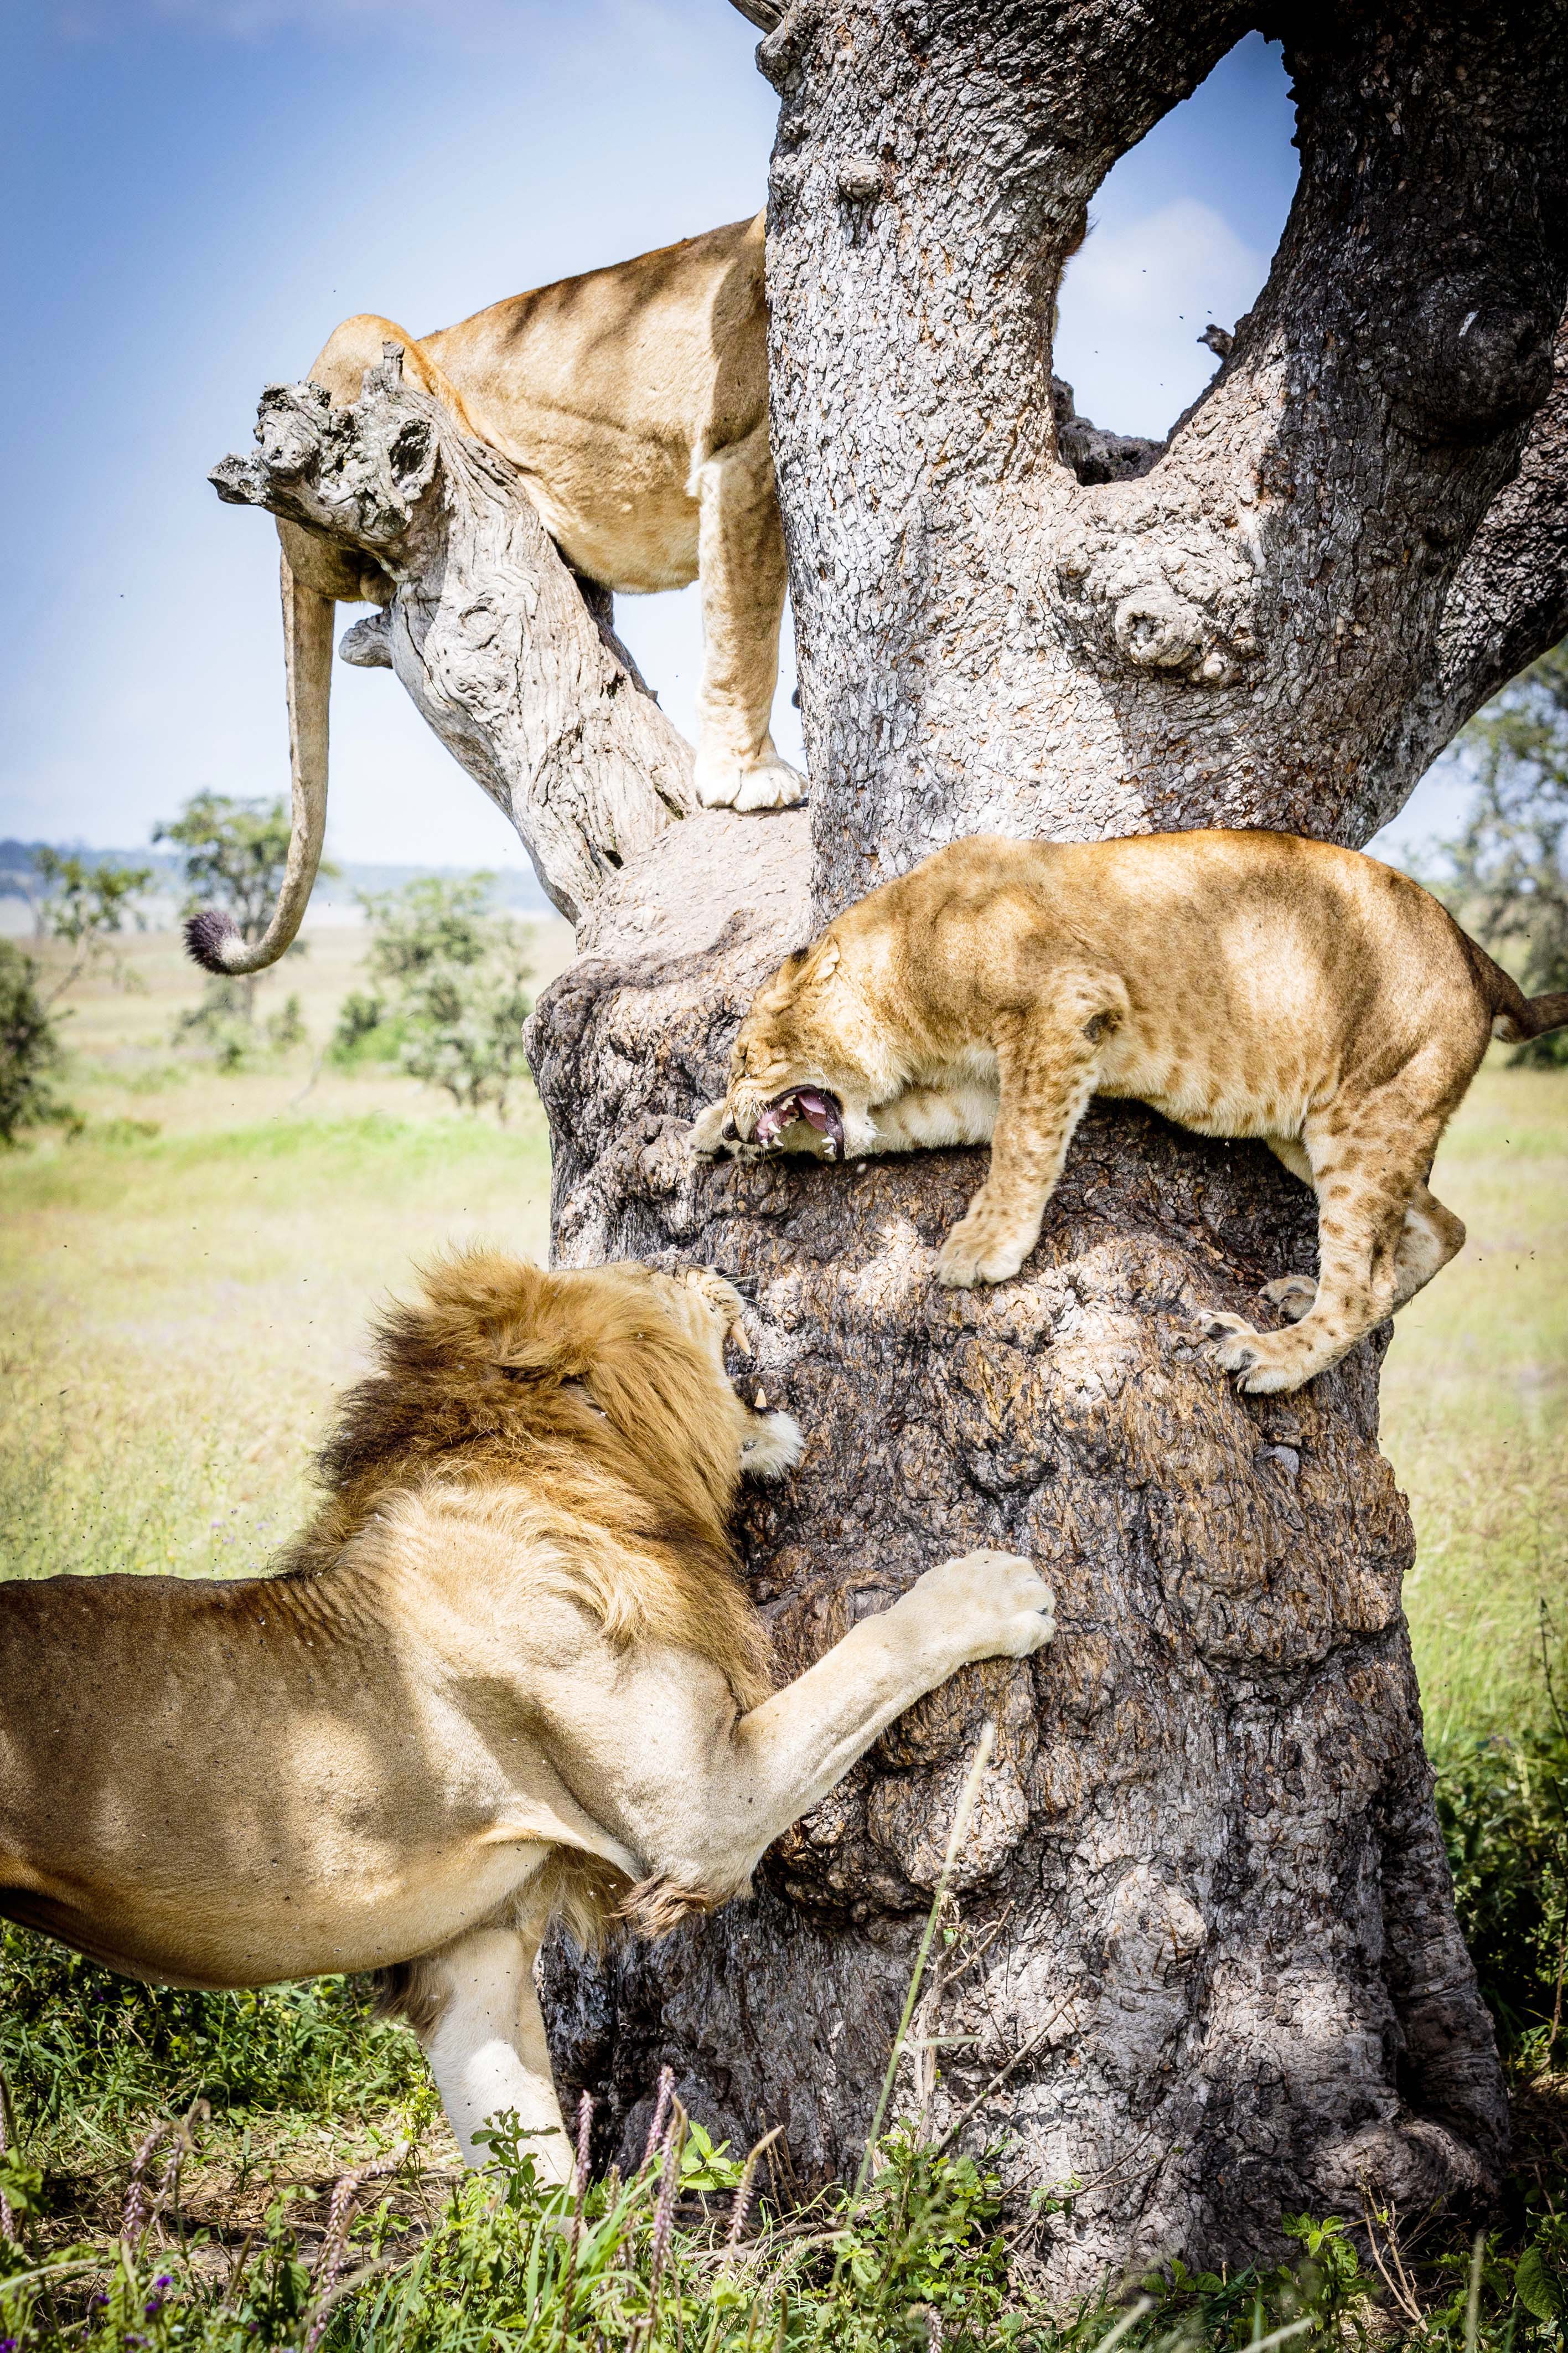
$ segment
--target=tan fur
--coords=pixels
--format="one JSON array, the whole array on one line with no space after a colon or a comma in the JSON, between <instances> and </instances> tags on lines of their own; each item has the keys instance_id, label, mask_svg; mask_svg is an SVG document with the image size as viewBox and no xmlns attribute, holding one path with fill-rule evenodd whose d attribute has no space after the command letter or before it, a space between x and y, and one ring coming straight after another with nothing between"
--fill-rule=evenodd
<instances>
[{"instance_id":1,"label":"tan fur","mask_svg":"<svg viewBox=\"0 0 1568 2353\"><path fill-rule=\"evenodd\" d=\"M671 1276L632 1266L548 1273L494 1253L470 1252L437 1266L421 1300L382 1319L373 1375L349 1394L321 1461L329 1494L277 1576L237 1583L110 1576L0 1586L0 1910L133 1975L198 1986L243 1986L342 1969L380 1969L386 1999L416 2023L464 2149L487 2117L510 2108L541 2135L546 2172L568 2170L531 1969L552 1915L589 1941L616 1915L652 1931L742 1890L764 1846L829 1788L893 1716L970 1658L1032 1651L1048 1635L1047 1596L1026 1563L984 1553L934 1569L784 1691L771 1694L765 1635L739 1580L726 1524L742 1471L783 1472L802 1445L789 1417L746 1407L724 1373L726 1345L743 1347L738 1294L706 1270Z\"/></svg>"},{"instance_id":2,"label":"tan fur","mask_svg":"<svg viewBox=\"0 0 1568 2353\"><path fill-rule=\"evenodd\" d=\"M700 803L753 810L792 806L803 797L805 780L778 754L770 730L787 570L769 444L763 216L505 300L452 326L419 336L381 314L357 313L334 330L309 373L339 406L353 405L388 342L402 347L405 377L445 404L464 430L512 459L565 559L587 579L618 593L651 593L700 582L704 638L694 782ZM232 928L192 936L193 952L214 971L250 972L278 961L296 936L314 881L324 831L334 602L389 603L393 585L373 562L291 522L279 522L293 797L292 849L277 911L262 941L248 946Z\"/></svg>"},{"instance_id":3,"label":"tan fur","mask_svg":"<svg viewBox=\"0 0 1568 2353\"><path fill-rule=\"evenodd\" d=\"M696 784L704 804L770 808L799 799L803 780L778 757L769 733L785 583L784 554L768 438L763 216L759 216L608 268L505 300L453 326L415 338L392 320L363 313L336 328L310 372L341 406L353 402L387 340L404 347L405 371L452 410L464 429L514 459L563 555L584 576L617 592L650 593L701 582L704 638ZM285 554L297 574L320 560L311 535L281 524ZM385 596L374 582L349 585L337 571L320 584L329 594Z\"/></svg>"},{"instance_id":4,"label":"tan fur","mask_svg":"<svg viewBox=\"0 0 1568 2353\"><path fill-rule=\"evenodd\" d=\"M737 1035L727 1098L703 1113L692 1134L697 1152L747 1151L765 1107L803 1086L838 1100L846 1155L990 1141L991 1174L940 1253L939 1280L955 1287L1009 1280L1033 1250L1074 1129L1094 1092L1141 1099L1173 1120L1209 1135L1258 1137L1318 1194L1321 1275L1284 1277L1265 1293L1297 1321L1286 1331L1260 1332L1233 1314L1205 1318L1221 1362L1251 1391L1293 1389L1333 1364L1456 1255L1465 1229L1426 1187L1437 1143L1494 1035L1525 1038L1568 1021L1568 996L1530 1000L1419 886L1387 866L1333 846L1267 832L1197 831L1081 845L1031 844L982 837L951 846L849 909L764 986ZM831 1141L797 1118L775 1145L831 1155Z\"/></svg>"}]
</instances>

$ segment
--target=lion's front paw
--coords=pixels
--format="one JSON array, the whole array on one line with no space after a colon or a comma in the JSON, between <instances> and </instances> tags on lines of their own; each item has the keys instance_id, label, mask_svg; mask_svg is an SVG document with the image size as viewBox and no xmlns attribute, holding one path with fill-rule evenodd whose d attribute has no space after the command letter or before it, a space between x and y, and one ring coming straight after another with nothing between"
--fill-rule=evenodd
<instances>
[{"instance_id":1,"label":"lion's front paw","mask_svg":"<svg viewBox=\"0 0 1568 2353\"><path fill-rule=\"evenodd\" d=\"M754 1161L762 1155L759 1147L742 1139L730 1114L726 1101L707 1106L692 1124L688 1135L689 1149L694 1157L705 1159L724 1158L743 1161Z\"/></svg>"},{"instance_id":2,"label":"lion's front paw","mask_svg":"<svg viewBox=\"0 0 1568 2353\"><path fill-rule=\"evenodd\" d=\"M1043 1647L1054 1633L1054 1598L1029 1560L997 1550L984 1548L943 1562L921 1575L905 1602L940 1611L942 1639L954 1641L963 1662L998 1655L1023 1658Z\"/></svg>"},{"instance_id":3,"label":"lion's front paw","mask_svg":"<svg viewBox=\"0 0 1568 2353\"><path fill-rule=\"evenodd\" d=\"M1318 1287L1315 1279L1293 1274L1274 1280L1263 1285L1259 1296L1279 1309L1289 1322L1298 1322L1310 1313L1316 1300Z\"/></svg>"},{"instance_id":4,"label":"lion's front paw","mask_svg":"<svg viewBox=\"0 0 1568 2353\"><path fill-rule=\"evenodd\" d=\"M1215 1312L1203 1318L1200 1324L1205 1339L1214 1345L1215 1359L1223 1369L1237 1376L1237 1388L1246 1394L1267 1394L1293 1389L1302 1385L1319 1366L1304 1359L1295 1331L1275 1334L1260 1333L1238 1315Z\"/></svg>"},{"instance_id":5,"label":"lion's front paw","mask_svg":"<svg viewBox=\"0 0 1568 2353\"><path fill-rule=\"evenodd\" d=\"M743 813L783 808L798 805L806 796L807 781L799 772L774 754L751 765L727 752L709 754L700 749L693 776L699 802L705 807L731 807Z\"/></svg>"},{"instance_id":6,"label":"lion's front paw","mask_svg":"<svg viewBox=\"0 0 1568 2353\"><path fill-rule=\"evenodd\" d=\"M706 1107L692 1123L689 1136L689 1145L693 1156L715 1158L726 1151L729 1141L724 1133L727 1124L733 1132L733 1124L729 1115L727 1102L722 1100Z\"/></svg>"},{"instance_id":7,"label":"lion's front paw","mask_svg":"<svg viewBox=\"0 0 1568 2353\"><path fill-rule=\"evenodd\" d=\"M1019 1273L1030 1246L999 1235L985 1223L964 1218L950 1233L939 1255L937 1281L947 1288L966 1288L1005 1282Z\"/></svg>"}]
</instances>

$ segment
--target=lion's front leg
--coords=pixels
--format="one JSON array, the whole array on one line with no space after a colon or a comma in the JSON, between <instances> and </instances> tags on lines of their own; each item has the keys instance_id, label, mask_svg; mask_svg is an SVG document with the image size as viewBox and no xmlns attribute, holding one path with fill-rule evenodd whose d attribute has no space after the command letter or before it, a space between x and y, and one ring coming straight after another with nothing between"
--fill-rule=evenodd
<instances>
[{"instance_id":1,"label":"lion's front leg","mask_svg":"<svg viewBox=\"0 0 1568 2353\"><path fill-rule=\"evenodd\" d=\"M699 504L699 573L704 639L695 780L699 799L704 807L731 806L746 812L790 807L804 797L806 780L777 754L769 732L787 575L783 534L765 422L743 440L707 459L696 470L695 485Z\"/></svg>"},{"instance_id":2,"label":"lion's front leg","mask_svg":"<svg viewBox=\"0 0 1568 2353\"><path fill-rule=\"evenodd\" d=\"M796 1681L740 1715L725 1674L689 1649L665 1645L625 1656L600 1636L590 1636L574 1662L555 1661L538 1679L536 1699L558 1728L559 1750L552 1759L580 1805L640 1863L644 1887L657 1886L660 1909L673 1916L680 1905L715 1905L742 1891L767 1846L828 1792L892 1720L966 1662L992 1656L1028 1657L1053 1632L1052 1595L1028 1561L986 1549L928 1570L889 1609L863 1620Z\"/></svg>"},{"instance_id":3,"label":"lion's front leg","mask_svg":"<svg viewBox=\"0 0 1568 2353\"><path fill-rule=\"evenodd\" d=\"M992 1656L1027 1657L1048 1642L1054 1630L1054 1597L1029 1560L984 1548L927 1570L890 1609L861 1621L805 1674L739 1719L723 1757L715 1759L710 1797L714 1833L732 1843L730 1864L743 1882L772 1841L828 1793L897 1715L965 1664Z\"/></svg>"},{"instance_id":4,"label":"lion's front leg","mask_svg":"<svg viewBox=\"0 0 1568 2353\"><path fill-rule=\"evenodd\" d=\"M574 2162L554 2089L546 2039L532 1974L540 1936L508 1926L478 1927L417 1965L417 2013L414 2020L451 2126L467 2164L484 2165L488 2152L473 2138L477 2131L500 2116L515 2114L542 2179L556 2183L571 2180Z\"/></svg>"},{"instance_id":5,"label":"lion's front leg","mask_svg":"<svg viewBox=\"0 0 1568 2353\"><path fill-rule=\"evenodd\" d=\"M1018 1272L1037 1240L1046 1208L1059 1178L1068 1145L1093 1092L1099 1066L1100 1031L1093 1018L1080 1020L1075 1016L1065 1022L1023 1016L996 1039L1000 1091L989 1173L964 1217L948 1236L939 1258L938 1279L946 1287L965 1288L1008 1280Z\"/></svg>"}]
</instances>

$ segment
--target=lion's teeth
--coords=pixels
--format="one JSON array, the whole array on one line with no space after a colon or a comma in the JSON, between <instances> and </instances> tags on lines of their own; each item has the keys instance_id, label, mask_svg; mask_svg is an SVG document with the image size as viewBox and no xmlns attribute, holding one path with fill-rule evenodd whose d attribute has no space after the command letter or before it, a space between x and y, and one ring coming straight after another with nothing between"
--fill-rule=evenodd
<instances>
[{"instance_id":1,"label":"lion's teeth","mask_svg":"<svg viewBox=\"0 0 1568 2353\"><path fill-rule=\"evenodd\" d=\"M767 1410L767 1399L764 1390L759 1387L755 1394L754 1409L760 1412Z\"/></svg>"}]
</instances>

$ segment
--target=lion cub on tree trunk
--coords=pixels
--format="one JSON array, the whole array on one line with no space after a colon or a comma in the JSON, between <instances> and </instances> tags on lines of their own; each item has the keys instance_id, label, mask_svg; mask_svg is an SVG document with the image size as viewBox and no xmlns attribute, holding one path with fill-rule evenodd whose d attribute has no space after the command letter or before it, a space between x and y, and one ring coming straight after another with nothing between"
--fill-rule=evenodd
<instances>
[{"instance_id":1,"label":"lion cub on tree trunk","mask_svg":"<svg viewBox=\"0 0 1568 2353\"><path fill-rule=\"evenodd\" d=\"M1231 1314L1204 1319L1220 1362L1249 1392L1292 1390L1326 1369L1434 1276L1463 1246L1464 1227L1426 1185L1436 1145L1493 1038L1527 1039L1568 1022L1568 993L1529 1000L1426 892L1390 867L1329 844L1269 832L1205 830L1067 846L981 837L952 845L844 912L812 946L791 956L759 994L735 1040L727 1098L701 1113L691 1134L698 1154L801 1149L828 1158L990 1141L991 1173L940 1253L938 1279L953 1288L1008 1280L1034 1248L1072 1134L1093 1092L1140 1099L1175 1122L1210 1135L1258 1137L1319 1197L1320 1277L1286 1275L1264 1290L1294 1327L1264 1334Z\"/></svg>"}]
</instances>

